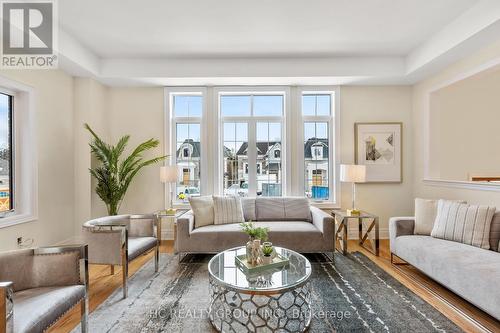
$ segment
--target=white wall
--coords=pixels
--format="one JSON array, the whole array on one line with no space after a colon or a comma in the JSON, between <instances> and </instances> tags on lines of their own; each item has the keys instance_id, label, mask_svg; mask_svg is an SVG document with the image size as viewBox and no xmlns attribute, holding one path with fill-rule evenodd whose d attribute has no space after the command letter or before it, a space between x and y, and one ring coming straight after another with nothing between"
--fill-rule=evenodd
<instances>
[{"instance_id":1,"label":"white wall","mask_svg":"<svg viewBox=\"0 0 500 333\"><path fill-rule=\"evenodd\" d=\"M358 207L379 216L380 222L381 237L388 238L388 219L393 216L407 216L413 212L413 192L412 157L413 141L411 121L412 107L412 88L407 86L343 86L340 91L341 105L341 163L348 164L354 163L354 123L359 122L403 122L402 138L403 142L403 182L399 184L357 184L356 202ZM351 206L351 184L342 184L342 207L347 208ZM351 236L357 238L356 226L352 225L350 229Z\"/></svg>"},{"instance_id":2,"label":"white wall","mask_svg":"<svg viewBox=\"0 0 500 333\"><path fill-rule=\"evenodd\" d=\"M424 143L425 125L424 120L426 98L429 91L440 85L456 78L483 65L496 59L500 59L500 41L484 49L479 51L474 55L462 60L451 66L439 74L420 83L414 86L413 93L413 107L414 145L413 154L415 155L413 167L414 171L414 188L415 196L429 198L440 198L459 199L466 200L471 203L476 203L494 205L500 208L500 193L498 192L451 188L442 186L432 186L424 183ZM471 131L469 135L473 135L475 131L479 132L483 130L480 126L471 127ZM497 117L496 124L500 123L500 112ZM491 154L498 154L497 150L493 150Z\"/></svg>"},{"instance_id":3,"label":"white wall","mask_svg":"<svg viewBox=\"0 0 500 333\"><path fill-rule=\"evenodd\" d=\"M73 176L74 156L73 89L73 78L61 71L31 70L5 70L0 72L0 75L33 87L35 91L36 138L38 155L38 211L39 219L35 221L0 229L0 251L16 248L16 238L21 236L26 239L32 237L35 241L35 245L49 245L72 236L74 232L74 204L73 195L74 187Z\"/></svg>"},{"instance_id":4,"label":"white wall","mask_svg":"<svg viewBox=\"0 0 500 333\"><path fill-rule=\"evenodd\" d=\"M125 154L142 142L152 138L160 140L160 146L145 156L150 158L164 155L164 103L163 99L164 93L163 87L157 88L116 88L110 89L108 97L109 108L107 114L107 118L111 142L117 142L121 136L128 134L132 136ZM165 208L164 201L164 187L159 178L159 170L161 163L147 167L138 174L131 184L122 204L120 213L151 213Z\"/></svg>"},{"instance_id":5,"label":"white wall","mask_svg":"<svg viewBox=\"0 0 500 333\"><path fill-rule=\"evenodd\" d=\"M107 120L108 100L108 88L90 78L75 78L74 83L74 138L75 164L74 168L75 180L74 198L75 206L75 214L74 218L75 226L75 235L79 234L83 223L91 218L106 215L106 210L104 205L101 200L97 200L94 194L95 182L89 172L89 168L95 166L96 162L92 157L90 152L89 143L91 136L84 128L84 123L88 123L95 132L104 140L109 140L109 132Z\"/></svg>"},{"instance_id":6,"label":"white wall","mask_svg":"<svg viewBox=\"0 0 500 333\"><path fill-rule=\"evenodd\" d=\"M432 164L437 176L442 179L451 180L468 181L471 175L482 176L500 175L500 153L495 153L493 147L500 147L500 132L498 128L499 123L500 97L498 90L500 86L500 69L496 68L470 77L443 88L431 94L430 121L433 125L432 130L433 141L431 147Z\"/></svg>"}]
</instances>

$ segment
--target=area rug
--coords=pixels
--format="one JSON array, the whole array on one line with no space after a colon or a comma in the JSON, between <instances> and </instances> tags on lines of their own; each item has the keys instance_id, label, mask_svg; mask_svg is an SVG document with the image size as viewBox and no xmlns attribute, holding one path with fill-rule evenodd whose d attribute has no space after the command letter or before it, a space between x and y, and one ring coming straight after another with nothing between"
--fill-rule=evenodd
<instances>
[{"instance_id":1,"label":"area rug","mask_svg":"<svg viewBox=\"0 0 500 333\"><path fill-rule=\"evenodd\" d=\"M318 255L309 257L312 264L313 272L311 276L313 304L312 308L313 314L309 332L462 332L456 325L431 306L377 266L361 253L357 252L346 256L336 254L334 265ZM129 295L127 299L122 299L122 292L119 288L89 316L89 332L211 332L215 332L208 319L209 292L207 264L210 256L190 256L179 263L177 256L162 254L159 273L154 273L154 264L152 260L145 265L129 279ZM78 327L73 332L80 332Z\"/></svg>"}]
</instances>

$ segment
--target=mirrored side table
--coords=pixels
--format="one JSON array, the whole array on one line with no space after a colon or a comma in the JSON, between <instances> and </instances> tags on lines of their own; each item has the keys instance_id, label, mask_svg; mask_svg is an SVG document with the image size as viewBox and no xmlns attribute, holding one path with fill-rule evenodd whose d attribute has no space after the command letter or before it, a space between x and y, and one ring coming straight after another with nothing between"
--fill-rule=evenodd
<instances>
[{"instance_id":1,"label":"mirrored side table","mask_svg":"<svg viewBox=\"0 0 500 333\"><path fill-rule=\"evenodd\" d=\"M360 215L350 215L344 210L334 210L330 212L335 221L334 244L335 249L336 248L338 239L340 246L340 252L345 256L347 252L348 221L352 220L358 220L359 245L377 256L379 255L379 247L380 243L379 232L379 216L362 211ZM370 239L370 234L373 237ZM370 245L367 244L369 240Z\"/></svg>"}]
</instances>

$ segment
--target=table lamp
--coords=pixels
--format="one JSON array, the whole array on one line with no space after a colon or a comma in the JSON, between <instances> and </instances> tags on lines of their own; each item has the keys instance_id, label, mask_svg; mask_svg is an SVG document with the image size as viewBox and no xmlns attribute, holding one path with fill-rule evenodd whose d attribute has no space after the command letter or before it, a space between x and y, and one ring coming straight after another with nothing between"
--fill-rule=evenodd
<instances>
[{"instance_id":1,"label":"table lamp","mask_svg":"<svg viewBox=\"0 0 500 333\"><path fill-rule=\"evenodd\" d=\"M366 166L362 165L349 165L342 164L340 167L340 182L352 183L352 209L347 210L347 214L354 216L358 216L362 213L355 208L356 183L364 183L366 180Z\"/></svg>"},{"instance_id":2,"label":"table lamp","mask_svg":"<svg viewBox=\"0 0 500 333\"><path fill-rule=\"evenodd\" d=\"M170 196L170 207L166 210L166 214L169 215L173 215L176 213L176 209L173 208L173 198L172 183L176 183L177 179L177 167L175 166L164 166L160 167L160 180L162 183L169 184Z\"/></svg>"}]
</instances>

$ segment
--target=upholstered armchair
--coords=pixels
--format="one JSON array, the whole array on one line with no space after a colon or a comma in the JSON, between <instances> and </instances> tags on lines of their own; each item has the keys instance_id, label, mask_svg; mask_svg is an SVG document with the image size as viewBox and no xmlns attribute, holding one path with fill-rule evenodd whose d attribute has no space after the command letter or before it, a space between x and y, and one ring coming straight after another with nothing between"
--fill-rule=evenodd
<instances>
[{"instance_id":1,"label":"upholstered armchair","mask_svg":"<svg viewBox=\"0 0 500 333\"><path fill-rule=\"evenodd\" d=\"M0 332L32 333L45 331L63 315L79 303L81 307L81 331L86 333L88 329L87 323L88 311L88 272L87 245L76 245L61 247L49 247L9 251L0 254Z\"/></svg>"},{"instance_id":2,"label":"upholstered armchair","mask_svg":"<svg viewBox=\"0 0 500 333\"><path fill-rule=\"evenodd\" d=\"M156 215L150 214L145 215L126 215L108 216L88 221L83 226L83 241L88 244L89 252L89 263L96 264L110 265L111 270L111 274L114 274L114 265L122 265L123 292L123 297L126 298L128 291L127 285L128 275L128 266L129 262L155 248L155 272L158 272L159 256L159 251L161 235L161 225Z\"/></svg>"}]
</instances>

